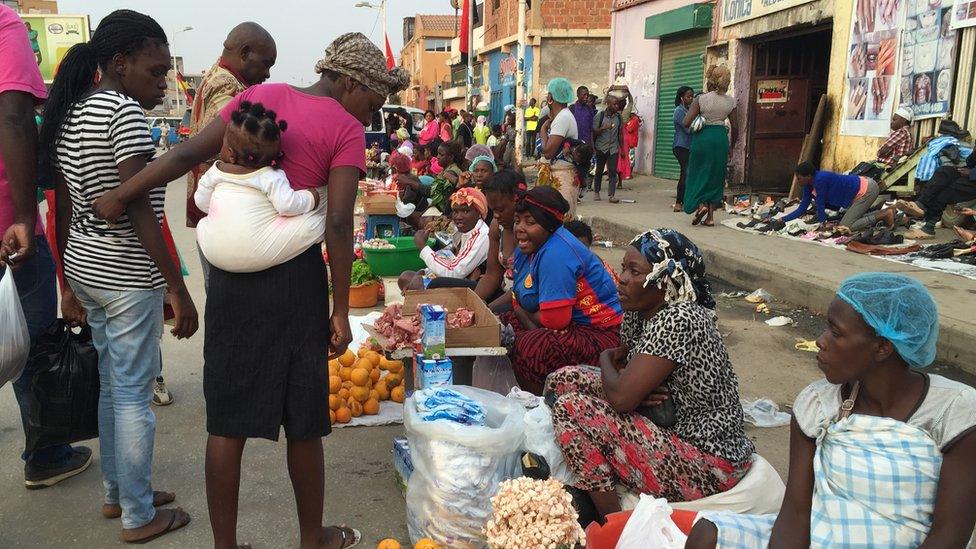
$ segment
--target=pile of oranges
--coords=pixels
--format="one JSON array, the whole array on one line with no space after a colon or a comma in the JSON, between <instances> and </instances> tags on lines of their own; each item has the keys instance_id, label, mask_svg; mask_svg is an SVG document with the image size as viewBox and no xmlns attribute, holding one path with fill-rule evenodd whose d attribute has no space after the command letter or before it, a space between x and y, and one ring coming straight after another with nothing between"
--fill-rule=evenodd
<instances>
[{"instance_id":1,"label":"pile of oranges","mask_svg":"<svg viewBox=\"0 0 976 549\"><path fill-rule=\"evenodd\" d=\"M357 355L348 349L341 357L329 361L329 399L330 417L332 424L347 423L354 417L379 414L380 401L390 400L402 404L405 399L404 366L402 361L387 360L383 355L364 344Z\"/></svg>"}]
</instances>

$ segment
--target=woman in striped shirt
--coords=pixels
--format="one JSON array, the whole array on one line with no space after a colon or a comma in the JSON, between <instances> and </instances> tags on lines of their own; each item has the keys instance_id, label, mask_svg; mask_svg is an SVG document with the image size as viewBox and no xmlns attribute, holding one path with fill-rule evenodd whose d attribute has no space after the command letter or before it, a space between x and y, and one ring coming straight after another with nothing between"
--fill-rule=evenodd
<instances>
[{"instance_id":1,"label":"woman in striped shirt","mask_svg":"<svg viewBox=\"0 0 976 549\"><path fill-rule=\"evenodd\" d=\"M99 398L99 436L105 497L102 512L108 519L121 516L124 542L145 542L186 525L191 518L179 508L156 511L155 507L172 502L176 494L152 491L151 474L155 418L150 410L153 382L160 370L159 339L162 331L164 291L168 291L176 317L175 337L190 337L198 328L197 312L182 279L167 250L160 227L163 210L163 189L133 202L115 224L95 218L90 203L140 171L155 152L144 112L164 100L170 56L164 31L152 18L131 10L118 10L104 17L89 43L72 46L61 64L46 106L40 141L50 155L56 172L57 240L67 285L63 294L62 313L73 324L89 323L98 354L101 386Z\"/></svg>"}]
</instances>

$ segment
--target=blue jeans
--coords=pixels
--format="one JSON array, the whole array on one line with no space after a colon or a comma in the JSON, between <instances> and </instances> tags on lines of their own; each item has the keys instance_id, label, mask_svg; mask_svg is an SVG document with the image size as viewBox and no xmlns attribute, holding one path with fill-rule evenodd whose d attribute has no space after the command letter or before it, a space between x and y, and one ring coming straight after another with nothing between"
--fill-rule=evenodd
<instances>
[{"instance_id":1,"label":"blue jeans","mask_svg":"<svg viewBox=\"0 0 976 549\"><path fill-rule=\"evenodd\" d=\"M49 245L42 234L35 239L36 254L14 273L14 277L27 323L32 345L40 335L46 332L57 319L58 313L55 266ZM21 417L25 436L29 415L29 398L35 371L32 364L29 360L20 378L14 382L13 386ZM30 453L25 450L22 454L22 459L31 464L50 466L56 466L70 456L71 445L63 444L40 449ZM0 275L5 270L0 267Z\"/></svg>"},{"instance_id":2,"label":"blue jeans","mask_svg":"<svg viewBox=\"0 0 976 549\"><path fill-rule=\"evenodd\" d=\"M99 357L100 394L98 419L101 463L106 504L120 504L122 511L122 524L125 529L138 528L152 521L155 515L151 482L151 474L155 429L155 417L150 408L154 378L160 373L160 340L163 322L163 290L127 291L97 289L69 280L70 285L87 312L95 347Z\"/></svg>"}]
</instances>

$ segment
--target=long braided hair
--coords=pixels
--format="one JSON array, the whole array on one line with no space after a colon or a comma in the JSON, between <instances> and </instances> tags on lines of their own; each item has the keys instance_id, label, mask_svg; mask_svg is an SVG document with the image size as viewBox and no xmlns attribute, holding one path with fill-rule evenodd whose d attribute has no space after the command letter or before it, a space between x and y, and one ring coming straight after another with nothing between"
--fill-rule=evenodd
<instances>
[{"instance_id":1,"label":"long braided hair","mask_svg":"<svg viewBox=\"0 0 976 549\"><path fill-rule=\"evenodd\" d=\"M107 71L109 62L116 54L131 55L150 45L164 45L168 43L164 30L155 20L148 16L129 9L120 9L109 14L100 22L89 42L77 44L69 49L59 67L44 108L44 120L40 132L40 144L49 159L55 155L55 146L64 121L74 104L85 96L93 88L98 70Z\"/></svg>"}]
</instances>

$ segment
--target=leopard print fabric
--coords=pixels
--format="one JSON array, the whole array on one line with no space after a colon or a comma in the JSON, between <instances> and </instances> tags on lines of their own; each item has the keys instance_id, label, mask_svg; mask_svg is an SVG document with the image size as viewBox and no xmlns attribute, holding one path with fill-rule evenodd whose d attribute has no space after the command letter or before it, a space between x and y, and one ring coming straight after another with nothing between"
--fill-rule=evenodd
<instances>
[{"instance_id":1,"label":"leopard print fabric","mask_svg":"<svg viewBox=\"0 0 976 549\"><path fill-rule=\"evenodd\" d=\"M753 442L744 433L742 409L739 398L738 381L717 325L717 320L713 311L695 303L681 302L666 307L649 320L644 320L639 313L627 312L620 333L622 343L630 348L629 360L639 353L669 359L677 365L663 384L669 391L677 412L677 422L674 429L678 436L704 452L722 457L736 464L747 461L755 450Z\"/></svg>"}]
</instances>

